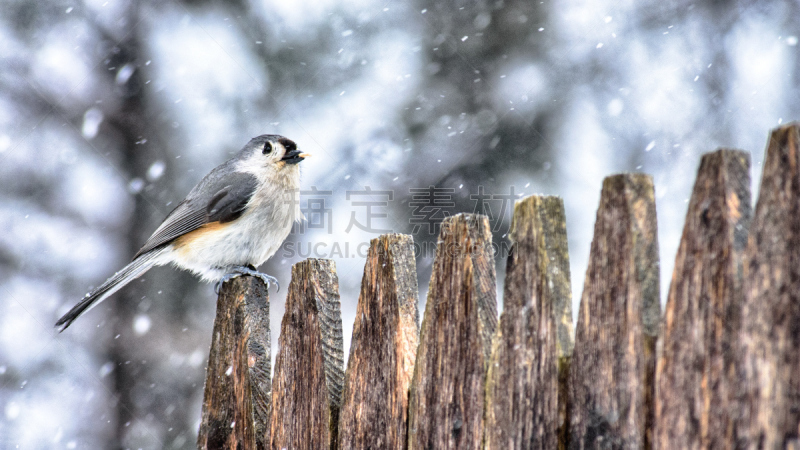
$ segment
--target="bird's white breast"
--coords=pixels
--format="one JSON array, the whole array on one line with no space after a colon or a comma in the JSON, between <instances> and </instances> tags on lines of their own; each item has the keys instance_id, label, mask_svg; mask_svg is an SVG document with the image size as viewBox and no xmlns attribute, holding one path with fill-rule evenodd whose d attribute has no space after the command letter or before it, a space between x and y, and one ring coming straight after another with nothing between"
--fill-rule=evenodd
<instances>
[{"instance_id":1,"label":"bird's white breast","mask_svg":"<svg viewBox=\"0 0 800 450\"><path fill-rule=\"evenodd\" d=\"M261 182L241 217L227 224L209 224L186 244L179 247L173 247L172 256L174 264L197 274L207 281L216 281L229 272L232 266L252 264L257 267L271 257L280 247L290 232L293 222L302 218L299 205L299 197L296 185L291 179L277 179L277 183Z\"/></svg>"}]
</instances>

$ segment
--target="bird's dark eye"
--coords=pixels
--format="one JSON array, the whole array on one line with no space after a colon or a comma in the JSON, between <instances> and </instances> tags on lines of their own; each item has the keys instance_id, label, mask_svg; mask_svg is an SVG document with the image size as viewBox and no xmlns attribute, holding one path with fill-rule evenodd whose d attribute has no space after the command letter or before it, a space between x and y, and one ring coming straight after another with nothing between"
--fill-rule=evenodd
<instances>
[{"instance_id":1,"label":"bird's dark eye","mask_svg":"<svg viewBox=\"0 0 800 450\"><path fill-rule=\"evenodd\" d=\"M270 154L273 149L272 143L268 141L267 141L264 146L263 151L262 149L262 154Z\"/></svg>"}]
</instances>

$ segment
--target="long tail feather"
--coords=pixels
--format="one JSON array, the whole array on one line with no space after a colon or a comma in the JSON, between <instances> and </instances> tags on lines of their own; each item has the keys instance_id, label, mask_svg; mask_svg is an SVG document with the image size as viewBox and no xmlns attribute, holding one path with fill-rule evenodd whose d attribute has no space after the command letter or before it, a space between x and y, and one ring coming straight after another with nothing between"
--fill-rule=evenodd
<instances>
[{"instance_id":1,"label":"long tail feather","mask_svg":"<svg viewBox=\"0 0 800 450\"><path fill-rule=\"evenodd\" d=\"M139 256L87 295L68 312L57 321L55 325L61 333L67 328L79 317L123 287L127 284L143 274L159 262L158 258L164 251L164 249L155 249Z\"/></svg>"}]
</instances>

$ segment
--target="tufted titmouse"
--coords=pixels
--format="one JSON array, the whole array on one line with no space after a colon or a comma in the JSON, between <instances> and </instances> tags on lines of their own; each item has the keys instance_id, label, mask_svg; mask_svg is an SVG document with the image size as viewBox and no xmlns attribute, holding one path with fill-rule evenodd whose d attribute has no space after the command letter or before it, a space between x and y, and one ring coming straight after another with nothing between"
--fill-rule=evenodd
<instances>
[{"instance_id":1,"label":"tufted titmouse","mask_svg":"<svg viewBox=\"0 0 800 450\"><path fill-rule=\"evenodd\" d=\"M182 202L171 212L138 252L130 263L88 294L54 324L62 331L81 315L154 266L170 263L199 275L205 280L221 283L244 274L258 276L268 283L278 283L275 278L254 269L275 253L290 232L293 221L301 218L298 201L287 200L287 195L293 195L299 187L299 162L309 155L299 151L293 141L278 135L263 135L252 139L236 156L214 169L199 182Z\"/></svg>"}]
</instances>

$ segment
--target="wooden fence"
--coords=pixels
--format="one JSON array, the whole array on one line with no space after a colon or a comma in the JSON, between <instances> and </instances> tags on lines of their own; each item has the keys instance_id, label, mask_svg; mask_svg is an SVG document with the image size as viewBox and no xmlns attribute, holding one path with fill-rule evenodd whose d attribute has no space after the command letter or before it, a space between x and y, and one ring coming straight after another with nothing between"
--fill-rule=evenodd
<instances>
[{"instance_id":1,"label":"wooden fence","mask_svg":"<svg viewBox=\"0 0 800 450\"><path fill-rule=\"evenodd\" d=\"M604 181L573 343L569 263L563 202L557 197L530 196L515 205L503 297L503 314L497 315L494 261L487 218L462 213L443 222L425 310L420 326L413 242L408 235L391 234L372 240L363 276L348 363L345 371L338 281L333 261L310 259L294 265L281 331L274 378L270 379L268 295L260 279L242 277L222 286L207 372L198 447L205 449L381 449L510 449L514 448L569 449L800 448L800 122L773 130L766 151L759 199L752 213L748 153L723 149L703 156L690 202L663 318L660 310L657 229L653 181L647 174L612 175Z\"/></svg>"}]
</instances>

